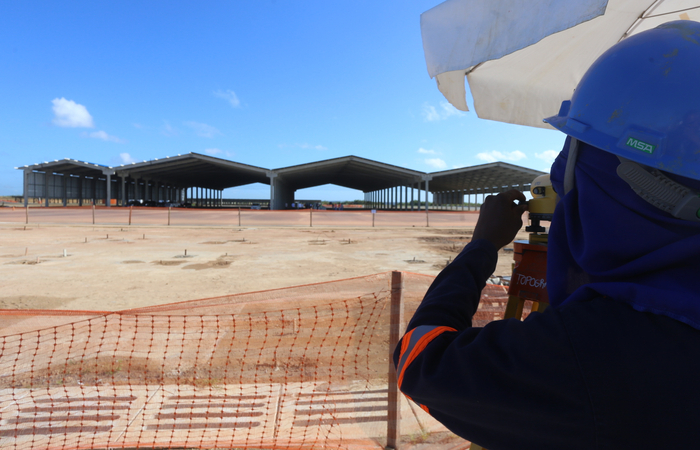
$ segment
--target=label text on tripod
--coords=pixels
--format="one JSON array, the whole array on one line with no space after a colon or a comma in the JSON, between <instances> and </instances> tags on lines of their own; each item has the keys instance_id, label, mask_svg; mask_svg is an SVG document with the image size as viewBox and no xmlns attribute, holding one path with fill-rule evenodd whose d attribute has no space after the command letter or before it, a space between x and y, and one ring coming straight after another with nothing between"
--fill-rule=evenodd
<instances>
[{"instance_id":1,"label":"label text on tripod","mask_svg":"<svg viewBox=\"0 0 700 450\"><path fill-rule=\"evenodd\" d=\"M546 288L546 281L542 278L535 278L531 276L527 276L522 274L518 274L518 284L522 286L528 286L536 288L542 289Z\"/></svg>"}]
</instances>

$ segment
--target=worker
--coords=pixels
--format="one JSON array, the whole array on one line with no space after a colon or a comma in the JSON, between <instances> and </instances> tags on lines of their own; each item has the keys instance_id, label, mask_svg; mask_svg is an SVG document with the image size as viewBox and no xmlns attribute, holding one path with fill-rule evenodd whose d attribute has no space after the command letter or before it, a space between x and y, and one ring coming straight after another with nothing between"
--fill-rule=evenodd
<instances>
[{"instance_id":1,"label":"worker","mask_svg":"<svg viewBox=\"0 0 700 450\"><path fill-rule=\"evenodd\" d=\"M485 283L496 267L498 250L509 243L520 229L525 206L523 194L515 190L486 198L470 244L434 280L394 353L399 386L403 393L453 432L488 449L644 449L700 447L700 227L700 120L700 23L679 20L627 37L600 56L581 79L570 101L564 102L558 115L544 120L569 136L551 169L551 179L559 198L549 230L547 288L551 306L542 313L532 313L523 321L512 319L494 321L481 328L471 326Z\"/></svg>"}]
</instances>

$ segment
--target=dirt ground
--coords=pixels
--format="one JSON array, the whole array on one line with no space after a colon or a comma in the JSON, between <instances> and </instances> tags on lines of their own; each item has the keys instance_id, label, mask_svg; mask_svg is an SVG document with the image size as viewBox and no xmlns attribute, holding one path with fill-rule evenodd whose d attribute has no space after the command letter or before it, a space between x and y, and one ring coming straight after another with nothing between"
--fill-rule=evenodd
<instances>
[{"instance_id":1,"label":"dirt ground","mask_svg":"<svg viewBox=\"0 0 700 450\"><path fill-rule=\"evenodd\" d=\"M49 225L0 222L0 309L117 310L335 280L394 270L436 275L470 240L473 226L441 228L411 227L360 228L340 227L213 227ZM496 275L511 275L512 248L501 251ZM522 231L518 238L526 238Z\"/></svg>"}]
</instances>

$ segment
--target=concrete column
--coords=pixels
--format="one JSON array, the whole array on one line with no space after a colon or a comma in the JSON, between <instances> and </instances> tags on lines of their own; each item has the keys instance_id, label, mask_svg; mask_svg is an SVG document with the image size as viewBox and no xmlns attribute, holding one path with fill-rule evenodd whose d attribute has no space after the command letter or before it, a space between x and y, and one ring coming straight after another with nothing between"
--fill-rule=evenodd
<instances>
[{"instance_id":1,"label":"concrete column","mask_svg":"<svg viewBox=\"0 0 700 450\"><path fill-rule=\"evenodd\" d=\"M45 197L45 206L49 208L49 178L51 175L48 169L45 173L44 181L45 181L44 185L45 187L44 191Z\"/></svg>"},{"instance_id":2,"label":"concrete column","mask_svg":"<svg viewBox=\"0 0 700 450\"><path fill-rule=\"evenodd\" d=\"M295 201L295 190L287 184L284 178L274 171L268 171L267 175L270 179L271 192L270 201L270 210L284 210L285 204L290 204Z\"/></svg>"},{"instance_id":3,"label":"concrete column","mask_svg":"<svg viewBox=\"0 0 700 450\"><path fill-rule=\"evenodd\" d=\"M23 188L24 206L26 207L28 206L29 184L29 177L31 172L32 174L32 170L27 168L23 170L24 175L23 182Z\"/></svg>"},{"instance_id":4,"label":"concrete column","mask_svg":"<svg viewBox=\"0 0 700 450\"><path fill-rule=\"evenodd\" d=\"M126 192L126 175L122 174L120 178L121 180L121 200L120 204L122 207L126 206L127 201L126 198L127 197Z\"/></svg>"},{"instance_id":5,"label":"concrete column","mask_svg":"<svg viewBox=\"0 0 700 450\"><path fill-rule=\"evenodd\" d=\"M107 207L111 207L111 174L106 174L106 205Z\"/></svg>"},{"instance_id":6,"label":"concrete column","mask_svg":"<svg viewBox=\"0 0 700 450\"><path fill-rule=\"evenodd\" d=\"M411 202L410 210L413 211L414 209L414 190L415 190L414 186L414 182L411 182L411 197L410 204Z\"/></svg>"},{"instance_id":7,"label":"concrete column","mask_svg":"<svg viewBox=\"0 0 700 450\"><path fill-rule=\"evenodd\" d=\"M63 173L61 178L62 182L62 203L65 208L67 205L67 199L68 183L70 176L69 174Z\"/></svg>"},{"instance_id":8,"label":"concrete column","mask_svg":"<svg viewBox=\"0 0 700 450\"><path fill-rule=\"evenodd\" d=\"M429 181L431 178L432 177L427 177L425 178L424 179L426 184L425 191L425 207L426 213L429 209L429 204L428 206L429 198L428 199L429 191Z\"/></svg>"},{"instance_id":9,"label":"concrete column","mask_svg":"<svg viewBox=\"0 0 700 450\"><path fill-rule=\"evenodd\" d=\"M84 177L82 176L81 175L78 179L78 206L83 206L83 181Z\"/></svg>"}]
</instances>

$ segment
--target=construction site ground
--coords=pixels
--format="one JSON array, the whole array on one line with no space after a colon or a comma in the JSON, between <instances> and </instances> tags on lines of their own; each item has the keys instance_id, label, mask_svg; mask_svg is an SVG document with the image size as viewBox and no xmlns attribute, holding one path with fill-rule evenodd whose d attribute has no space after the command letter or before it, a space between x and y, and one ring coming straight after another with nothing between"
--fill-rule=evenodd
<instances>
[{"instance_id":1,"label":"construction site ground","mask_svg":"<svg viewBox=\"0 0 700 450\"><path fill-rule=\"evenodd\" d=\"M255 212L255 217L247 216L248 226L238 226L236 215L223 215L205 211L191 211L179 218L185 223L168 226L163 224L163 211L157 211L151 216L144 214L130 225L124 219L125 210L101 211L103 223L91 224L88 209L49 208L31 211L32 217L41 221L26 220L26 209L0 208L0 309L35 309L113 311L337 280L396 270L435 275L470 241L478 213L431 213L431 226L426 226L424 214L418 213L387 217L383 226L368 226L369 214L327 212L325 216L317 215L313 226L298 212ZM410 437L402 448L462 449L470 445L450 433L404 399L402 431ZM510 246L500 252L498 266L494 275L510 276L513 254ZM522 230L518 238L527 238Z\"/></svg>"},{"instance_id":2,"label":"construction site ground","mask_svg":"<svg viewBox=\"0 0 700 450\"><path fill-rule=\"evenodd\" d=\"M431 222L439 223L442 214L458 225L432 227L396 224L381 227L361 226L370 216L354 213L328 212L326 216L334 218L335 226L307 225L283 226L298 221L299 212L281 212L255 211L269 226L237 226L236 217L226 218L203 211L194 211L189 225L161 226L156 219L129 226L116 220L109 224L69 223L76 217L89 211L58 208L43 209L42 223L30 221L26 225L24 209L1 208L0 213L0 263L3 275L0 279L0 309L56 309L113 311L204 298L329 281L394 270L436 275L470 240L478 213L432 213ZM512 247L500 251L496 275L509 276L511 271ZM408 222L425 221L422 213L405 214Z\"/></svg>"}]
</instances>

